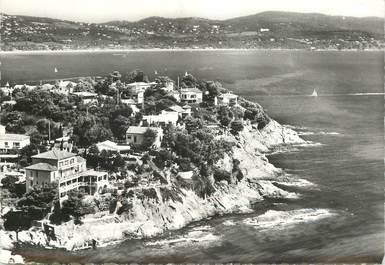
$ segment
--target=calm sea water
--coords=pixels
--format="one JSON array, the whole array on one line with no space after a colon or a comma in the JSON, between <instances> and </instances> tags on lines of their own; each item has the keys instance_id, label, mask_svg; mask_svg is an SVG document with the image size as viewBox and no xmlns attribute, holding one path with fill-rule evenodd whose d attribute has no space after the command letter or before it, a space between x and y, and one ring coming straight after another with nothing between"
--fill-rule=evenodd
<instances>
[{"instance_id":1,"label":"calm sea water","mask_svg":"<svg viewBox=\"0 0 385 265\"><path fill-rule=\"evenodd\" d=\"M268 111L269 115L282 123L294 126L306 139L318 144L306 146L298 146L286 151L273 153L268 157L272 163L284 169L294 179L302 179L312 182L313 186L293 186L284 188L300 194L300 199L256 204L254 213L219 217L192 224L182 230L170 232L160 238L148 240L130 240L107 248L70 253L60 250L45 250L33 247L24 247L16 251L31 260L39 261L88 262L153 262L157 263L180 262L265 262L269 263L290 262L380 262L384 251L384 173L383 146L384 96L364 93L383 93L383 54L379 52L230 51L176 51L172 52L152 52L16 55L1 55L3 82L18 83L33 80L48 79L90 75L103 75L116 69L124 74L135 68L144 69L153 79L154 71L175 78L186 71L204 79L217 79L227 87L251 100L258 102ZM319 98L307 97L313 90L317 90ZM321 218L313 217L319 210L326 214ZM60 71L54 74L54 67Z\"/></svg>"}]
</instances>

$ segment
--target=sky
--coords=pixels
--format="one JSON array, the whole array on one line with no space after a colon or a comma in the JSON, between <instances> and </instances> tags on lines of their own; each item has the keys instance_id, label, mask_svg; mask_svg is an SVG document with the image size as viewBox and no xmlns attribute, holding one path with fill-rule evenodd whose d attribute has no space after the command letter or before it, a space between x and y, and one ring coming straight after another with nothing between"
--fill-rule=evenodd
<instances>
[{"instance_id":1,"label":"sky","mask_svg":"<svg viewBox=\"0 0 385 265\"><path fill-rule=\"evenodd\" d=\"M123 20L134 21L151 16L176 17L200 17L214 19L223 19L254 14L259 12L270 11L314 12L332 15L353 16L361 17L368 16L372 16L383 17L385 10L384 0L0 0L0 12L13 15L25 15L47 17L77 21L88 22L104 22L114 20Z\"/></svg>"}]
</instances>

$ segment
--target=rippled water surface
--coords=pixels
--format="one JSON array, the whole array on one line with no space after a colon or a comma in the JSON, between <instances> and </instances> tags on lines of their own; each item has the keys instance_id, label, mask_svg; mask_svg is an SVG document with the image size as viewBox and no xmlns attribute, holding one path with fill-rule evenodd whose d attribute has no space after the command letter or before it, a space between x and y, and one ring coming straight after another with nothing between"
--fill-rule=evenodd
<instances>
[{"instance_id":1,"label":"rippled water surface","mask_svg":"<svg viewBox=\"0 0 385 265\"><path fill-rule=\"evenodd\" d=\"M218 79L227 87L251 100L258 102L278 121L291 126L301 133L303 138L318 144L278 149L269 156L269 160L278 167L284 168L290 179L299 180L295 183L281 187L301 194L299 200L271 201L255 205L255 213L219 217L193 224L179 231L170 232L159 238L148 240L131 240L107 248L70 253L63 251L24 247L17 251L31 260L43 261L120 262L269 262L380 262L383 255L384 235L383 218L384 214L383 119L384 96L378 93L383 93L383 54L379 52L314 52L262 51L215 51L193 52L180 51L176 52L133 52L121 54L102 53L35 55L11 55L1 56L3 81L17 82L94 74L99 75L116 70L124 73L138 67L152 74L155 70L160 74L166 74L174 78L187 71L203 79ZM318 91L318 97L309 97L314 88ZM52 71L55 66L60 71L56 74Z\"/></svg>"}]
</instances>

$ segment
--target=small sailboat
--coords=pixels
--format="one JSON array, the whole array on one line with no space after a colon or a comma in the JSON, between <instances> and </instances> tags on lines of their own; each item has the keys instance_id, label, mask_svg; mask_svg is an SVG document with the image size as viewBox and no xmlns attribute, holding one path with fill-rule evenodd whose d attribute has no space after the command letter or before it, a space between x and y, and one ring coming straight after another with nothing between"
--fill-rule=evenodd
<instances>
[{"instance_id":1,"label":"small sailboat","mask_svg":"<svg viewBox=\"0 0 385 265\"><path fill-rule=\"evenodd\" d=\"M156 69L154 72L155 75L158 75L158 73Z\"/></svg>"},{"instance_id":2,"label":"small sailboat","mask_svg":"<svg viewBox=\"0 0 385 265\"><path fill-rule=\"evenodd\" d=\"M312 94L310 95L313 97L317 97L318 95L317 91L314 89Z\"/></svg>"},{"instance_id":3,"label":"small sailboat","mask_svg":"<svg viewBox=\"0 0 385 265\"><path fill-rule=\"evenodd\" d=\"M55 66L54 71L56 74L58 71L58 70Z\"/></svg>"}]
</instances>

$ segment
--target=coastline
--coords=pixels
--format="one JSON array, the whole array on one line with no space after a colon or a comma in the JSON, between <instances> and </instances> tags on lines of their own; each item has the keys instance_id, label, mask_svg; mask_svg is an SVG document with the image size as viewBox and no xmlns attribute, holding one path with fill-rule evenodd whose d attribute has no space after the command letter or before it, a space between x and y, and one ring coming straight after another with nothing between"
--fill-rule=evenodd
<instances>
[{"instance_id":1,"label":"coastline","mask_svg":"<svg viewBox=\"0 0 385 265\"><path fill-rule=\"evenodd\" d=\"M193 222L202 220L206 218L233 213L247 213L252 211L252 205L267 199L296 199L300 195L282 189L274 185L283 173L282 169L277 168L269 162L265 155L272 148L284 144L306 144L307 142L301 139L295 131L272 120L265 128L260 131L253 125L247 125L238 137L227 135L227 139L236 141L237 145L234 149L231 156L227 155L217 165L224 169L232 168L232 160L235 158L241 161L240 168L244 173L245 177L240 183L236 184L220 182L216 185L217 189L214 194L206 198L200 198L193 191L184 189L180 194L182 201L176 201L162 198L161 192L157 190L159 200L134 198L134 207L128 216L113 215L106 213L86 219L83 225L75 225L71 222L58 226L57 240L49 240L41 228L33 228L18 233L19 243L34 245L46 248L63 248L67 250L78 250L90 247L89 242L96 239L99 247L103 247L121 242L130 238L151 238L161 234L166 231L180 229ZM5 249L14 249L16 233L3 231L1 235L2 240L0 248Z\"/></svg>"},{"instance_id":2,"label":"coastline","mask_svg":"<svg viewBox=\"0 0 385 265\"><path fill-rule=\"evenodd\" d=\"M273 51L297 51L320 52L376 52L383 51L383 49L366 49L362 50L356 49L318 49L312 50L308 49L274 48L196 48L198 49L190 48L141 48L139 49L79 49L57 50L28 50L6 51L0 51L0 55L20 55L39 54L78 53L96 53L127 52L174 52L191 52L198 51L196 52L215 51Z\"/></svg>"}]
</instances>

